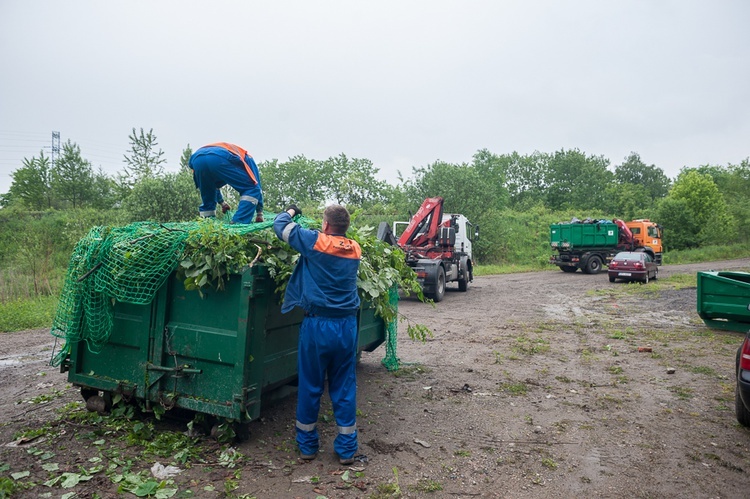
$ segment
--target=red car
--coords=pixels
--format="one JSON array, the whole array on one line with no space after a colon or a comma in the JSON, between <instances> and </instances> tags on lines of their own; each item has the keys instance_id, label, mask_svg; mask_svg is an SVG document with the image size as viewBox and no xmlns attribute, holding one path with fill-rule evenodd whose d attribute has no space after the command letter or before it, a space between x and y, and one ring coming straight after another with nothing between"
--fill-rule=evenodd
<instances>
[{"instance_id":1,"label":"red car","mask_svg":"<svg viewBox=\"0 0 750 499\"><path fill-rule=\"evenodd\" d=\"M658 276L658 267L650 255L644 252L619 252L609 264L608 273L610 283L617 279L621 279L629 281L640 281L647 284L651 278L656 279Z\"/></svg>"}]
</instances>

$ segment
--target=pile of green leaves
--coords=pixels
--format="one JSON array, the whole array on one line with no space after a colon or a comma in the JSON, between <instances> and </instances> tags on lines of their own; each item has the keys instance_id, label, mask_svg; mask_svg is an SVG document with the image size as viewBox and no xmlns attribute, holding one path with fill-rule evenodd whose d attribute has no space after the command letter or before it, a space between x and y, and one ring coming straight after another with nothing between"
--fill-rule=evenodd
<instances>
[{"instance_id":1,"label":"pile of green leaves","mask_svg":"<svg viewBox=\"0 0 750 499\"><path fill-rule=\"evenodd\" d=\"M250 253L251 247L247 238L238 233L225 229L223 224L211 221L202 224L188 236L184 253L178 269L178 275L183 281L186 289L193 290L209 287L220 290L224 289L224 283L230 274L238 272L251 261Z\"/></svg>"},{"instance_id":2,"label":"pile of green leaves","mask_svg":"<svg viewBox=\"0 0 750 499\"><path fill-rule=\"evenodd\" d=\"M276 292L282 297L298 257L299 253L277 237L271 228L245 234L235 231L233 227L219 222L203 224L187 238L182 260L177 273L189 290L198 290L211 288L221 290L231 275L242 271L245 267L259 263L265 264L276 284ZM357 282L361 300L372 305L378 315L387 323L397 320L398 312L390 303L389 292L399 290L406 295L415 294L420 300L425 301L424 295L414 272L406 263L403 251L374 237L374 228L368 226L349 230L346 236L358 242L362 249L362 255ZM410 324L407 330L410 337L423 340L431 333L423 326ZM305 227L320 228L319 221L297 216L296 221Z\"/></svg>"}]
</instances>

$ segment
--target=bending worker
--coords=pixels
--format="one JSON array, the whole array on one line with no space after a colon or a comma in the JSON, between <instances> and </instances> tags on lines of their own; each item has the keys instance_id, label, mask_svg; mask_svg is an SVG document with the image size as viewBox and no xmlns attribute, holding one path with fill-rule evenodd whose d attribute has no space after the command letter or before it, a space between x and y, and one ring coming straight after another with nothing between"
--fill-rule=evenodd
<instances>
[{"instance_id":1,"label":"bending worker","mask_svg":"<svg viewBox=\"0 0 750 499\"><path fill-rule=\"evenodd\" d=\"M319 437L316 425L326 376L338 432L333 444L341 464L352 464L358 447L356 421L356 356L358 345L357 313L360 303L357 288L357 274L362 251L357 242L345 237L351 219L345 207L338 205L328 206L323 213L322 232L303 228L291 219L301 213L300 209L292 205L276 216L273 227L277 236L301 254L287 285L281 312L286 313L298 305L306 312L299 331L298 360L298 394L296 416L296 438L303 460L315 459L319 449Z\"/></svg>"},{"instance_id":2,"label":"bending worker","mask_svg":"<svg viewBox=\"0 0 750 499\"><path fill-rule=\"evenodd\" d=\"M189 166L193 172L193 178L196 186L199 190L202 200L199 210L201 217L215 217L217 204L221 205L222 212L226 213L230 208L229 204L224 201L220 188L228 184L240 193L238 208L232 219L232 223L242 223L263 222L263 199L260 175L258 168L252 157L243 149L236 145L224 142L220 142L201 147L190 156Z\"/></svg>"}]
</instances>

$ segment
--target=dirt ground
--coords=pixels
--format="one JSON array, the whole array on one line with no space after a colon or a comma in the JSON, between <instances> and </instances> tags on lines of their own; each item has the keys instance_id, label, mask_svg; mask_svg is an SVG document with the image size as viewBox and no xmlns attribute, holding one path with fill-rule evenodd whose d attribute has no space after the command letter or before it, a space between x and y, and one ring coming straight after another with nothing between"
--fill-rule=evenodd
<instances>
[{"instance_id":1,"label":"dirt ground","mask_svg":"<svg viewBox=\"0 0 750 499\"><path fill-rule=\"evenodd\" d=\"M734 359L742 334L707 329L696 313L696 289L669 277L704 270L750 270L750 259L708 263L661 267L658 280L645 285L608 282L606 273L595 275L538 272L476 278L465 294L452 289L434 309L411 298L400 301L400 312L412 321L430 326L435 336L423 344L409 340L401 323L397 350L404 367L394 374L381 367L385 347L364 354L357 373L361 460L348 467L339 465L331 448L336 428L326 399L321 412L322 454L312 462L300 461L294 443L294 395L262 409L262 418L250 424L250 439L232 447L238 454L206 437L195 445L197 455L183 464L170 455L159 457L126 437L124 427L85 417L80 394L56 369L48 366L55 339L45 330L2 334L0 343L0 476L21 488L13 497L117 497L124 471L147 476L156 461L183 470L150 492L161 497L230 497L287 498L348 497L750 497L750 430L737 425L734 414ZM185 432L184 422L156 421L157 432ZM43 483L69 473L49 487Z\"/></svg>"}]
</instances>

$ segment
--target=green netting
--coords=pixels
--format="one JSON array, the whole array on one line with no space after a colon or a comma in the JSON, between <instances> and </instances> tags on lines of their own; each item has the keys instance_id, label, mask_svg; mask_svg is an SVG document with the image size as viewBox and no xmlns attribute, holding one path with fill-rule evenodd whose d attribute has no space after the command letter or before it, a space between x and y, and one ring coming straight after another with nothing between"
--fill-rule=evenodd
<instances>
[{"instance_id":1,"label":"green netting","mask_svg":"<svg viewBox=\"0 0 750 499\"><path fill-rule=\"evenodd\" d=\"M386 339L385 343L386 347L386 353L384 359L381 361L388 371L397 371L400 367L400 360L397 355L397 339L398 319L396 317L386 325ZM399 299L398 290L394 285L389 291L389 302L392 307L397 308Z\"/></svg>"},{"instance_id":2,"label":"green netting","mask_svg":"<svg viewBox=\"0 0 750 499\"><path fill-rule=\"evenodd\" d=\"M54 336L65 339L65 345L53 361L53 365L59 365L70 350L71 344L80 341L85 341L90 352L99 352L106 343L113 329L113 310L115 301L143 306L151 302L159 289L177 267L182 257L186 240L191 233L200 227L201 221L177 223L136 222L122 227L95 227L76 244L71 257L51 332ZM243 235L272 227L273 221L253 224L226 224L226 230Z\"/></svg>"},{"instance_id":3,"label":"green netting","mask_svg":"<svg viewBox=\"0 0 750 499\"><path fill-rule=\"evenodd\" d=\"M93 228L75 245L50 333L66 342L51 363L57 366L65 359L74 343L84 341L91 352L99 352L108 341L114 325L114 305L116 301L138 305L145 305L150 303L182 259L187 238L205 221L176 223L137 222L121 227L102 226ZM388 324L388 341L384 365L390 370L397 369L396 344L396 324ZM225 224L224 228L233 233L244 235L273 227L273 220L261 223L247 224ZM299 216L295 221L306 227L315 221Z\"/></svg>"}]
</instances>

